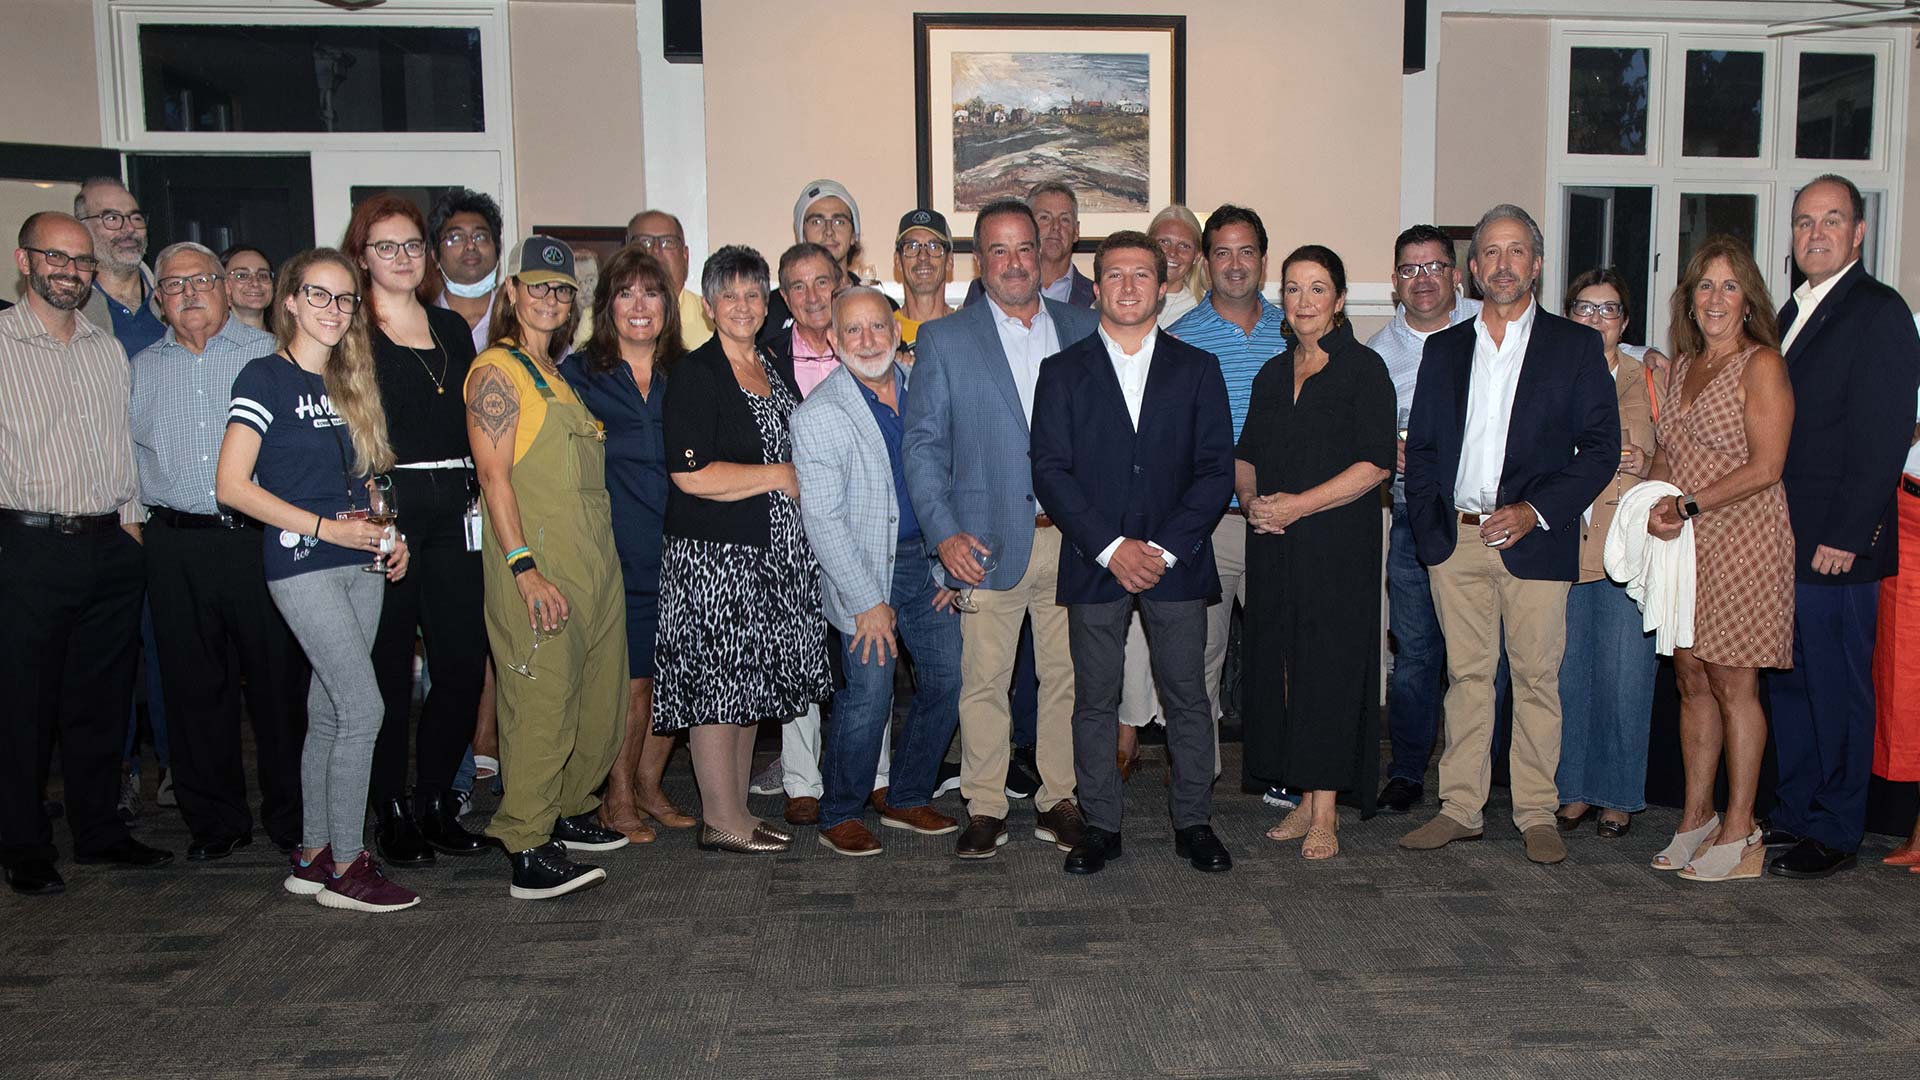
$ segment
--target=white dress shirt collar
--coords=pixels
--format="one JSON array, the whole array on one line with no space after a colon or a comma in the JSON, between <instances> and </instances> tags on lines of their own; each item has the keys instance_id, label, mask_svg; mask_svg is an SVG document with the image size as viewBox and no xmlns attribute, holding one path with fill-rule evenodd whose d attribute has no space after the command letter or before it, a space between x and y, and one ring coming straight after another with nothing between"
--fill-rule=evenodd
<instances>
[{"instance_id":1,"label":"white dress shirt collar","mask_svg":"<svg viewBox=\"0 0 1920 1080\"><path fill-rule=\"evenodd\" d=\"M1136 352L1129 353L1108 334L1102 323L1096 330L1105 348L1117 379L1134 429L1138 430L1142 402L1158 334L1157 328L1150 328Z\"/></svg>"},{"instance_id":2,"label":"white dress shirt collar","mask_svg":"<svg viewBox=\"0 0 1920 1080\"><path fill-rule=\"evenodd\" d=\"M1782 355L1791 347L1801 329L1808 325L1812 314L1830 293L1840 280L1846 276L1859 261L1855 259L1840 271L1817 286L1806 280L1792 292L1792 298L1796 306L1796 316L1793 325L1786 329L1781 345Z\"/></svg>"}]
</instances>

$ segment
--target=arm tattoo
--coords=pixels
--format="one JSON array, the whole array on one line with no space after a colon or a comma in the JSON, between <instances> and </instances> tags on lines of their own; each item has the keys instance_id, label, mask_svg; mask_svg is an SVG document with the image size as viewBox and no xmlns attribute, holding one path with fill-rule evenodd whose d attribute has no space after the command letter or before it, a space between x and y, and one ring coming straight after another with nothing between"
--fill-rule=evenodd
<instances>
[{"instance_id":1,"label":"arm tattoo","mask_svg":"<svg viewBox=\"0 0 1920 1080\"><path fill-rule=\"evenodd\" d=\"M491 446L497 447L501 438L516 429L519 410L518 393L510 379L496 367L485 367L476 377L468 402L469 423L475 431L486 437Z\"/></svg>"}]
</instances>

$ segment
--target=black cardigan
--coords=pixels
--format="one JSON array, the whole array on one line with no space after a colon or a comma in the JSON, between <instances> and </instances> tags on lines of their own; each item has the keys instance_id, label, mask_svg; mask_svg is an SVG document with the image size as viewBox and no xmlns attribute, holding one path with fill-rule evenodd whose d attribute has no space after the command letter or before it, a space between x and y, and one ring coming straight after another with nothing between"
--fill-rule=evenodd
<instances>
[{"instance_id":1,"label":"black cardigan","mask_svg":"<svg viewBox=\"0 0 1920 1080\"><path fill-rule=\"evenodd\" d=\"M714 462L765 465L760 433L722 347L718 335L675 363L662 405L668 473L690 473ZM770 543L770 494L729 502L693 496L670 483L664 526L665 535L763 547ZM797 402L801 397L790 362L774 361L774 370Z\"/></svg>"}]
</instances>

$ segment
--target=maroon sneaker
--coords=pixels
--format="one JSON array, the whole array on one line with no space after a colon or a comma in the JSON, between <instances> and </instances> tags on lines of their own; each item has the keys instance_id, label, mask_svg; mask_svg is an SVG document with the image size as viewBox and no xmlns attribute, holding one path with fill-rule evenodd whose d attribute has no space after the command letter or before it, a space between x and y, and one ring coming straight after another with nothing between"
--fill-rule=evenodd
<instances>
[{"instance_id":1,"label":"maroon sneaker","mask_svg":"<svg viewBox=\"0 0 1920 1080\"><path fill-rule=\"evenodd\" d=\"M315 897L322 906L369 913L383 913L405 909L421 903L416 893L386 879L367 851L362 851L345 874L338 876L329 875L324 889Z\"/></svg>"},{"instance_id":2,"label":"maroon sneaker","mask_svg":"<svg viewBox=\"0 0 1920 1080\"><path fill-rule=\"evenodd\" d=\"M294 895L312 896L323 892L332 875L333 860L330 845L322 848L312 863L303 866L301 860L301 848L297 847L290 854L291 872L283 881L283 888Z\"/></svg>"}]
</instances>

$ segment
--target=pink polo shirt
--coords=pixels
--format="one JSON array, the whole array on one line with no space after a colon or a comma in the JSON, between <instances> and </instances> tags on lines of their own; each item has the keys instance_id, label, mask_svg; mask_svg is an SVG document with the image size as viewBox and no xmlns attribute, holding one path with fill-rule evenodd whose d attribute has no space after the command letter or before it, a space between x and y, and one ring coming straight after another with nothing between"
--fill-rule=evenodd
<instances>
[{"instance_id":1,"label":"pink polo shirt","mask_svg":"<svg viewBox=\"0 0 1920 1080\"><path fill-rule=\"evenodd\" d=\"M804 399L841 364L828 344L824 353L816 354L813 348L805 343L796 329L792 334L792 350L795 380Z\"/></svg>"}]
</instances>

